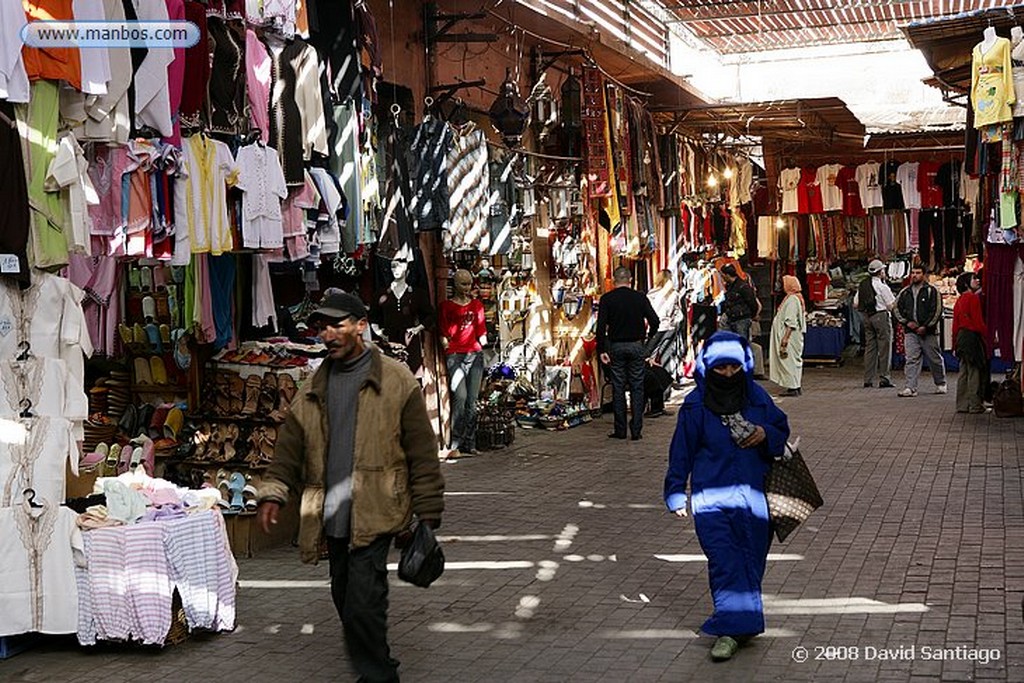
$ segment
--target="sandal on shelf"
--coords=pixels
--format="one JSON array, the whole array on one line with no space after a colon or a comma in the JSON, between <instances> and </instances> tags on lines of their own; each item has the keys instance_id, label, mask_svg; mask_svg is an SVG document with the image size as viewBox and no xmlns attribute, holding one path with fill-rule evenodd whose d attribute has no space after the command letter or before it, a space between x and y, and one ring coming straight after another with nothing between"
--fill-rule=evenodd
<instances>
[{"instance_id":1,"label":"sandal on shelf","mask_svg":"<svg viewBox=\"0 0 1024 683\"><path fill-rule=\"evenodd\" d=\"M243 415L255 415L260 409L260 402L263 379L257 374L252 374L247 377L244 387L244 404L240 414Z\"/></svg>"},{"instance_id":2,"label":"sandal on shelf","mask_svg":"<svg viewBox=\"0 0 1024 683\"><path fill-rule=\"evenodd\" d=\"M259 396L259 402L258 413L262 416L270 417L276 411L279 400L278 389L278 378L276 372L269 371L263 374L261 390Z\"/></svg>"},{"instance_id":3,"label":"sandal on shelf","mask_svg":"<svg viewBox=\"0 0 1024 683\"><path fill-rule=\"evenodd\" d=\"M194 433L192 440L194 444L193 454L192 457L196 460L202 461L207 459L208 450L211 444L212 428L209 423L203 422Z\"/></svg>"},{"instance_id":4,"label":"sandal on shelf","mask_svg":"<svg viewBox=\"0 0 1024 683\"><path fill-rule=\"evenodd\" d=\"M279 397L278 410L282 417L288 413L291 405L297 393L298 388L295 380L290 374L282 373L278 378L278 389Z\"/></svg>"},{"instance_id":5,"label":"sandal on shelf","mask_svg":"<svg viewBox=\"0 0 1024 683\"><path fill-rule=\"evenodd\" d=\"M231 373L229 384L230 393L230 412L226 415L233 416L237 416L241 414L244 406L245 394L245 382L239 374L235 373Z\"/></svg>"},{"instance_id":6,"label":"sandal on shelf","mask_svg":"<svg viewBox=\"0 0 1024 683\"><path fill-rule=\"evenodd\" d=\"M223 438L222 448L223 454L222 462L228 462L234 460L237 454L236 442L240 434L238 425L234 423L230 423L225 426L222 426Z\"/></svg>"}]
</instances>

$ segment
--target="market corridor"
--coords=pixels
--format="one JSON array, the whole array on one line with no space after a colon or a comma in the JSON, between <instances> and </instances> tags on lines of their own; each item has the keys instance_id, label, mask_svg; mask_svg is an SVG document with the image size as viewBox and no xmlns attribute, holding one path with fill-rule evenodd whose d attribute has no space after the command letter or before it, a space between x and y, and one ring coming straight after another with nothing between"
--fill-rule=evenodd
<instances>
[{"instance_id":1,"label":"market corridor","mask_svg":"<svg viewBox=\"0 0 1024 683\"><path fill-rule=\"evenodd\" d=\"M954 395L898 399L893 390L861 389L857 366L836 370L808 369L803 397L781 400L827 502L787 543L773 546L764 587L769 631L725 664L709 662L710 640L693 634L711 608L706 573L691 521L672 518L664 510L659 495L673 418L650 421L643 442L607 442L608 418L564 433L520 432L515 448L445 465L449 493L443 529L449 569L428 591L392 580L391 635L404 681L542 681L843 680L847 681L1024 680L1024 629L1020 618L1024 581L1024 508L1020 467L1024 421L954 413ZM303 567L292 549L281 549L241 563L238 630L155 651L103 647L89 654L63 639L0 663L2 681L349 681L338 620L325 581L326 567ZM943 648L978 661L936 661Z\"/></svg>"}]
</instances>

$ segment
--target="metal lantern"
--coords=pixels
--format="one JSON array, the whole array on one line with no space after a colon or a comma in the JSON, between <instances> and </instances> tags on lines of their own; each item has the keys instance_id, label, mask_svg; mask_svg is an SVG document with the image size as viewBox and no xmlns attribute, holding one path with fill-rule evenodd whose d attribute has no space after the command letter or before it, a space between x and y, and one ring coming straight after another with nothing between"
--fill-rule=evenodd
<instances>
[{"instance_id":1,"label":"metal lantern","mask_svg":"<svg viewBox=\"0 0 1024 683\"><path fill-rule=\"evenodd\" d=\"M558 121L558 112L553 92L546 82L543 74L539 81L533 88L529 100L532 111L531 118L539 140L543 142L556 128Z\"/></svg>"},{"instance_id":2,"label":"metal lantern","mask_svg":"<svg viewBox=\"0 0 1024 683\"><path fill-rule=\"evenodd\" d=\"M506 80L501 84L500 93L489 109L489 115L493 126L502 137L506 144L513 145L519 144L528 124L530 116L530 110L526 103L520 95L518 85L512 77L511 69L506 69Z\"/></svg>"},{"instance_id":3,"label":"metal lantern","mask_svg":"<svg viewBox=\"0 0 1024 683\"><path fill-rule=\"evenodd\" d=\"M582 87L580 81L576 78L574 69L570 68L569 76L563 81L561 88L561 120L564 128L577 130L582 128Z\"/></svg>"}]
</instances>

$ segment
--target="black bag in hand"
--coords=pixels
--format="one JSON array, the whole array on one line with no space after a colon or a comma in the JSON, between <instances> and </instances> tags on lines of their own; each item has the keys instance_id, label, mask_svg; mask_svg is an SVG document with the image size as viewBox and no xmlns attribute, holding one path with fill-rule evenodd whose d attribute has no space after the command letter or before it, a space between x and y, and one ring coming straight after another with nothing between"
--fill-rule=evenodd
<instances>
[{"instance_id":1,"label":"black bag in hand","mask_svg":"<svg viewBox=\"0 0 1024 683\"><path fill-rule=\"evenodd\" d=\"M445 559L440 545L436 538L430 525L419 522L408 545L402 550L398 568L398 575L400 579L417 586L426 588L443 574Z\"/></svg>"},{"instance_id":2,"label":"black bag in hand","mask_svg":"<svg viewBox=\"0 0 1024 683\"><path fill-rule=\"evenodd\" d=\"M780 542L784 541L813 511L822 506L824 502L816 484L798 448L787 445L792 457L773 461L766 479L765 489L772 529Z\"/></svg>"}]
</instances>

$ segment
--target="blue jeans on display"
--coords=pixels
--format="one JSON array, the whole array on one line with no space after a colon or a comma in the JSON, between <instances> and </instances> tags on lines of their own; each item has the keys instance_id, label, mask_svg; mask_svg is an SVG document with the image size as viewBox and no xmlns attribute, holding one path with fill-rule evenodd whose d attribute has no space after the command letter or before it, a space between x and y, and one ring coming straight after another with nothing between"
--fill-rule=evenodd
<instances>
[{"instance_id":1,"label":"blue jeans on display","mask_svg":"<svg viewBox=\"0 0 1024 683\"><path fill-rule=\"evenodd\" d=\"M645 404L644 384L646 365L646 357L644 344L640 342L609 342L608 351L610 358L610 369L613 392L614 426L614 434L626 436L627 416L626 389L629 388L632 414L629 426L632 437L636 438L641 437Z\"/></svg>"},{"instance_id":2,"label":"blue jeans on display","mask_svg":"<svg viewBox=\"0 0 1024 683\"><path fill-rule=\"evenodd\" d=\"M446 360L451 394L452 426L451 448L466 452L475 450L477 419L476 405L481 386L484 368L482 352L456 353L448 355Z\"/></svg>"},{"instance_id":3,"label":"blue jeans on display","mask_svg":"<svg viewBox=\"0 0 1024 683\"><path fill-rule=\"evenodd\" d=\"M392 658L387 640L387 617L388 601L387 558L392 536L381 536L368 546L354 549L349 549L349 539L327 536L327 544L330 569L332 598L342 622L344 639L349 658L361 681L371 681L383 683L399 683L398 661Z\"/></svg>"}]
</instances>

